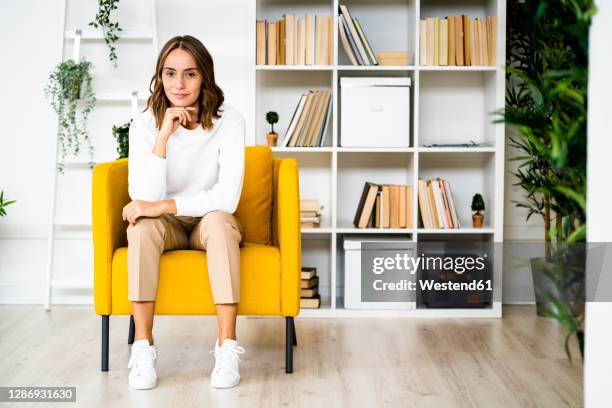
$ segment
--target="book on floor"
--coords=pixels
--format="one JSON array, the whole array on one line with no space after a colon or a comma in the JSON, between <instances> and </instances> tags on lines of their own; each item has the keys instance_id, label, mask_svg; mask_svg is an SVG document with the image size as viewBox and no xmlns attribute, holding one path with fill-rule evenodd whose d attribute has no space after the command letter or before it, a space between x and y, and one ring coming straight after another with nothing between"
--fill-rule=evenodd
<instances>
[{"instance_id":1,"label":"book on floor","mask_svg":"<svg viewBox=\"0 0 612 408\"><path fill-rule=\"evenodd\" d=\"M300 307L303 308L319 308L320 306L320 295L317 294L315 297L311 298L300 298Z\"/></svg>"}]
</instances>

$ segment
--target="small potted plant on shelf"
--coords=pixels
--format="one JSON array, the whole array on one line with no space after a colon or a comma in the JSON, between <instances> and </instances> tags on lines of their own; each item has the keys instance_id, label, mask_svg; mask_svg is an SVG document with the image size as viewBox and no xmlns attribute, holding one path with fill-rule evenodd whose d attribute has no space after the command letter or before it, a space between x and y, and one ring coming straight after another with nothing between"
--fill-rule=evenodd
<instances>
[{"instance_id":1,"label":"small potted plant on shelf","mask_svg":"<svg viewBox=\"0 0 612 408\"><path fill-rule=\"evenodd\" d=\"M271 130L272 131L267 134L267 145L272 147L276 146L278 135L274 130L273 125L279 121L279 116L276 112L272 111L268 111L266 115L266 120L271 126Z\"/></svg>"},{"instance_id":2,"label":"small potted plant on shelf","mask_svg":"<svg viewBox=\"0 0 612 408\"><path fill-rule=\"evenodd\" d=\"M480 212L485 210L485 204L482 195L477 193L473 197L471 206L471 210L475 213L472 215L473 225L474 228L482 228L484 221L484 215Z\"/></svg>"},{"instance_id":3,"label":"small potted plant on shelf","mask_svg":"<svg viewBox=\"0 0 612 408\"><path fill-rule=\"evenodd\" d=\"M133 119L129 119L131 120L120 126L113 125L112 130L113 135L116 140L118 144L117 151L119 155L117 159L128 158L129 156L129 130Z\"/></svg>"},{"instance_id":4,"label":"small potted plant on shelf","mask_svg":"<svg viewBox=\"0 0 612 408\"><path fill-rule=\"evenodd\" d=\"M0 217L2 217L6 216L6 214L5 207L16 202L16 200L6 201L5 201L4 197L4 193L2 190L0 193Z\"/></svg>"},{"instance_id":5,"label":"small potted plant on shelf","mask_svg":"<svg viewBox=\"0 0 612 408\"><path fill-rule=\"evenodd\" d=\"M81 137L87 142L91 159L88 166L93 169L94 165L93 156L94 149L89 136L86 125L88 117L94 106L95 98L92 88L91 62L82 58L78 63L71 59L58 64L49 75L49 82L44 91L58 117L58 128L57 135L59 152L61 156L58 160L58 171L63 174L64 162L68 148L72 148L75 156L79 154Z\"/></svg>"}]
</instances>

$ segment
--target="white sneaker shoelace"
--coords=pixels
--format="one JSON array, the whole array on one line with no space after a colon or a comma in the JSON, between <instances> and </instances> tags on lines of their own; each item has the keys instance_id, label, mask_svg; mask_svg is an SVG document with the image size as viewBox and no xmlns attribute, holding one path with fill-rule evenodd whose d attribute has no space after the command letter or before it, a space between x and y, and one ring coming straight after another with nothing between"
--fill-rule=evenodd
<instances>
[{"instance_id":1,"label":"white sneaker shoelace","mask_svg":"<svg viewBox=\"0 0 612 408\"><path fill-rule=\"evenodd\" d=\"M155 375L155 369L153 363L157 356L155 348L151 346L146 347L139 347L132 351L128 364L128 368L134 368L134 375L138 376L149 375Z\"/></svg>"},{"instance_id":2,"label":"white sneaker shoelace","mask_svg":"<svg viewBox=\"0 0 612 408\"><path fill-rule=\"evenodd\" d=\"M238 372L238 362L241 361L239 354L242 354L246 351L243 347L233 344L229 346L218 347L215 349L210 351L210 355L214 353L215 357L215 367L213 371L214 374L222 373L228 370Z\"/></svg>"}]
</instances>

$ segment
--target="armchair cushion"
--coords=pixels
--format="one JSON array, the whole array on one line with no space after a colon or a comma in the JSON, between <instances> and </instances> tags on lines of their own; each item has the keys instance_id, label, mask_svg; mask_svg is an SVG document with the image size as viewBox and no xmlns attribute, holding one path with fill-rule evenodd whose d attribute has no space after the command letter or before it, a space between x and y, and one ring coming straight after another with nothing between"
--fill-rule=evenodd
<instances>
[{"instance_id":1,"label":"armchair cushion","mask_svg":"<svg viewBox=\"0 0 612 408\"><path fill-rule=\"evenodd\" d=\"M272 245L272 211L273 189L273 160L271 148L264 146L254 146L248 148L248 152L245 156L245 168L243 186L239 203L236 212L243 225L245 234L244 241L265 245Z\"/></svg>"},{"instance_id":2,"label":"armchair cushion","mask_svg":"<svg viewBox=\"0 0 612 408\"><path fill-rule=\"evenodd\" d=\"M161 258L156 307L156 314L171 315L216 315L208 276L206 252L195 250L175 250L164 252ZM237 312L241 315L281 315L281 265L279 248L246 242L240 251L240 300ZM131 314L131 303L128 299L127 286L127 247L121 247L115 251L112 263L112 314Z\"/></svg>"}]
</instances>

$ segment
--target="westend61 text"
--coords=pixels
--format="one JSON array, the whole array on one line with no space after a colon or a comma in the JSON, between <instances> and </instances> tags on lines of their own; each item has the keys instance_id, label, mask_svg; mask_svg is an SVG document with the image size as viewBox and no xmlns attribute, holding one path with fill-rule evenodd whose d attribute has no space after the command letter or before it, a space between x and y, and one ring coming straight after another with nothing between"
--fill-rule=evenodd
<instances>
[{"instance_id":1,"label":"westend61 text","mask_svg":"<svg viewBox=\"0 0 612 408\"><path fill-rule=\"evenodd\" d=\"M418 280L420 290L453 291L481 291L483 290L492 291L492 285L491 280L481 280L483 279L466 282L437 282L433 280ZM397 282L384 282L381 280L375 280L373 283L373 288L378 291L411 290L416 290L416 282L404 279Z\"/></svg>"}]
</instances>

